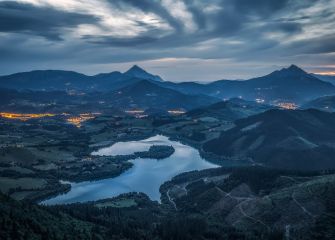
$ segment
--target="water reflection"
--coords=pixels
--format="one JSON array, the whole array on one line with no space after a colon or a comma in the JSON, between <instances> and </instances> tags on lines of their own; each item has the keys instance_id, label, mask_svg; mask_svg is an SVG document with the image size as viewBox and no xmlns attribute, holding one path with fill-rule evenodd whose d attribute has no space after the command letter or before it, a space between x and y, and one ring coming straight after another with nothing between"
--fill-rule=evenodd
<instances>
[{"instance_id":1,"label":"water reflection","mask_svg":"<svg viewBox=\"0 0 335 240\"><path fill-rule=\"evenodd\" d=\"M104 148L92 153L95 155L122 155L131 154L138 151L147 151L153 145L170 145L174 147L175 151L171 156L163 160L147 159L136 159L131 161L134 165L133 167L117 177L91 182L71 183L71 190L67 193L45 201L41 204L59 204L97 200L106 198L116 196L122 193L131 192L144 192L153 200L160 200L159 188L162 183L181 173L194 170L198 170L216 167L218 166L208 162L201 158L198 151L190 146L184 145L178 142L169 140L166 136L158 135L144 140L127 142L120 142L115 144L110 147Z\"/></svg>"}]
</instances>

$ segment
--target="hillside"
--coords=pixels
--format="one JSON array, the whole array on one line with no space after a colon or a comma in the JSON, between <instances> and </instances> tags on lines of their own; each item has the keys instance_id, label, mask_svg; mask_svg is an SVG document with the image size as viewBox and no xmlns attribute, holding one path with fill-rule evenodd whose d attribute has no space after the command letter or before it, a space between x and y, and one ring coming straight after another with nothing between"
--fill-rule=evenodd
<instances>
[{"instance_id":1,"label":"hillside","mask_svg":"<svg viewBox=\"0 0 335 240\"><path fill-rule=\"evenodd\" d=\"M221 120L232 121L250 116L256 114L263 112L272 108L272 107L267 105L241 99L234 98L229 100L216 103L212 104L212 105L193 110L188 112L187 116L194 118L202 118L209 117Z\"/></svg>"},{"instance_id":2,"label":"hillside","mask_svg":"<svg viewBox=\"0 0 335 240\"><path fill-rule=\"evenodd\" d=\"M6 76L0 76L0 88L20 89L41 90L63 90L69 88L75 88L73 89L81 88L89 85L89 77L83 74L78 73L70 71L50 70L39 70L35 71L18 73Z\"/></svg>"},{"instance_id":3,"label":"hillside","mask_svg":"<svg viewBox=\"0 0 335 240\"><path fill-rule=\"evenodd\" d=\"M95 234L92 230L95 226L93 223L76 219L67 214L60 212L53 212L38 206L23 202L16 201L0 193L0 219L1 223L0 230L1 239L17 240L20 239L54 239L56 240L67 239L71 236L76 236L76 239L85 239L89 240L93 237L99 237L99 233Z\"/></svg>"},{"instance_id":4,"label":"hillside","mask_svg":"<svg viewBox=\"0 0 335 240\"><path fill-rule=\"evenodd\" d=\"M5 76L0 76L0 88L4 88L20 90L30 90L39 91L43 90L50 91L59 90L63 91L66 90L89 91L108 91L126 86L126 85L131 84L141 79L145 79L153 81L163 81L160 77L149 73L135 65L124 73L116 72L98 74L93 76L89 76L79 73L71 71L53 70L39 70L35 71L18 73Z\"/></svg>"},{"instance_id":5,"label":"hillside","mask_svg":"<svg viewBox=\"0 0 335 240\"><path fill-rule=\"evenodd\" d=\"M335 76L333 75L327 75L315 74L311 74L313 75L319 79L325 81L325 82L329 82L333 84L334 86L335 84Z\"/></svg>"},{"instance_id":6,"label":"hillside","mask_svg":"<svg viewBox=\"0 0 335 240\"><path fill-rule=\"evenodd\" d=\"M290 67L281 69L264 76L241 81L242 80L221 80L206 84L192 83L164 83L166 86L188 94L193 93L200 93L225 99L240 97L247 100L263 99L267 103L289 102L293 102L297 104L301 104L307 101L321 96L330 95L335 93L335 86L312 75L307 73L295 65L291 65Z\"/></svg>"},{"instance_id":7,"label":"hillside","mask_svg":"<svg viewBox=\"0 0 335 240\"><path fill-rule=\"evenodd\" d=\"M84 204L77 204L49 207L42 206L26 202L16 201L0 193L0 239L17 240L21 239L36 240L57 240L72 239L76 240L109 239L153 239L153 232L151 224L157 224L157 214L161 215L160 211L156 202L151 201L143 194L126 194L112 199L108 199L97 202L91 202ZM119 207L118 203L124 202L128 200L131 204Z\"/></svg>"},{"instance_id":8,"label":"hillside","mask_svg":"<svg viewBox=\"0 0 335 240\"><path fill-rule=\"evenodd\" d=\"M111 102L116 106L122 108L132 108L155 109L167 110L172 109L185 109L187 110L211 104L220 100L216 99L216 98L203 95L187 95L174 90L162 87L150 81L146 80L141 80L118 90L106 93L101 97L109 102Z\"/></svg>"},{"instance_id":9,"label":"hillside","mask_svg":"<svg viewBox=\"0 0 335 240\"><path fill-rule=\"evenodd\" d=\"M335 152L334 144L335 142L335 131L333 127L335 123L335 115L330 113L314 110L296 111L280 110L269 110L269 111L244 119L235 121L236 126L232 129L221 133L221 136L204 144L203 149L207 152L226 157L250 157L255 163L281 168L288 168L306 170L326 169L335 167L335 162L332 157Z\"/></svg>"},{"instance_id":10,"label":"hillside","mask_svg":"<svg viewBox=\"0 0 335 240\"><path fill-rule=\"evenodd\" d=\"M333 226L335 213L334 203L335 191L335 178L334 174L322 175L315 173L303 173L256 167L250 168L220 168L184 173L163 184L160 190L162 194L162 205L150 200L146 195L139 193L123 194L117 197L92 202L53 206L41 206L27 202L16 201L0 193L0 236L4 239L12 240L23 239L52 239L56 240L73 239L153 239L161 240L178 239L194 240L215 239L283 239L284 236L295 239L333 239L335 235Z\"/></svg>"},{"instance_id":11,"label":"hillside","mask_svg":"<svg viewBox=\"0 0 335 240\"><path fill-rule=\"evenodd\" d=\"M244 81L221 81L215 82L209 85L210 95L218 96L227 98L239 96L244 97L242 98L253 100L257 98L263 99L267 102L280 101L292 101L299 104L311 99L321 96L328 95L335 93L335 86L329 83L322 81L311 75L294 65L271 73L265 76Z\"/></svg>"},{"instance_id":12,"label":"hillside","mask_svg":"<svg viewBox=\"0 0 335 240\"><path fill-rule=\"evenodd\" d=\"M335 111L335 96L324 96L326 97L321 97L308 102L301 107L302 109L306 109L311 108L320 110L324 111L333 112Z\"/></svg>"},{"instance_id":13,"label":"hillside","mask_svg":"<svg viewBox=\"0 0 335 240\"><path fill-rule=\"evenodd\" d=\"M161 193L169 198L164 197L163 202L186 214L196 212L215 226L221 226L226 224L226 232L229 226L241 232L248 233L251 240L252 232L261 239L329 239L335 236L333 227L335 211L334 207L335 185L335 175L322 176L270 169L256 167L258 168L214 169L182 174L161 186Z\"/></svg>"}]
</instances>

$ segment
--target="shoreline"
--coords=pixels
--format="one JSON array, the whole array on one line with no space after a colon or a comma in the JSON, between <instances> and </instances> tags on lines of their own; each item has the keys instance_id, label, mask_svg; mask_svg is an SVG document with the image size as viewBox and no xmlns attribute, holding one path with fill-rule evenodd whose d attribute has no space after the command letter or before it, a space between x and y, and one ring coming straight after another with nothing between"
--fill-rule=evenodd
<instances>
[{"instance_id":1,"label":"shoreline","mask_svg":"<svg viewBox=\"0 0 335 240\"><path fill-rule=\"evenodd\" d=\"M140 158L144 159L148 158L157 160L158 161L161 159L165 159L171 156L175 151L175 147L172 145L162 143L156 144L154 142L148 151L139 152L135 152L134 154L127 155L109 156L112 158L121 158L125 161L128 161ZM156 146L160 147L160 144L163 148L167 147L169 151L168 152L167 151L165 156L162 156L160 152L156 157L152 157L156 153L149 150L153 147ZM165 137L169 139L169 141L175 141L179 143L179 144L186 145L198 152L200 158L204 161L211 163L211 162L206 160L201 157L199 153L197 148L192 148L194 147L189 144L184 144L182 141L174 139L158 132L157 131L155 136L160 135ZM124 171L120 172L121 173L112 177L103 178L99 179L95 178L91 180L70 182L73 183L78 183L93 182L101 180L112 179L117 177L121 175L134 166L131 166L130 168ZM186 169L182 172L181 173L177 173L177 175L188 172L190 171ZM165 183L165 179L159 186L160 187L161 185ZM159 199L161 199L161 195L160 193ZM53 197L49 198L47 199L43 199L46 200L50 199ZM172 179L167 179L167 181L171 180ZM145 138L141 140L145 140L147 138ZM148 154L150 155L152 156L148 157ZM108 156L104 156L102 157L106 157Z\"/></svg>"}]
</instances>

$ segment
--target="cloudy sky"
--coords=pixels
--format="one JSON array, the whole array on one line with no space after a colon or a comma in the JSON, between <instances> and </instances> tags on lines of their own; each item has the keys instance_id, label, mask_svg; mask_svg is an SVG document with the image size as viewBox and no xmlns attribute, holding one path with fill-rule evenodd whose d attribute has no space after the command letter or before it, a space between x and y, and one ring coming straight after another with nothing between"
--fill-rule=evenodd
<instances>
[{"instance_id":1,"label":"cloudy sky","mask_svg":"<svg viewBox=\"0 0 335 240\"><path fill-rule=\"evenodd\" d=\"M73 70L89 74L119 70L124 71L132 65L137 64L167 80L180 81L205 81L221 79L242 79L265 74L273 70L295 63L310 72L327 73L335 73L335 0L176 0L24 0L6 1L0 0L0 75L36 69L60 69Z\"/></svg>"}]
</instances>

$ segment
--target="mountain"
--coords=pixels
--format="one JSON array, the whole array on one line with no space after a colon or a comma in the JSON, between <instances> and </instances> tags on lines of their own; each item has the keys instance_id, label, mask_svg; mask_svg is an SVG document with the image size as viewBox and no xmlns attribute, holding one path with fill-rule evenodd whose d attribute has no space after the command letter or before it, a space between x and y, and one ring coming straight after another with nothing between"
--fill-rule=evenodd
<instances>
[{"instance_id":1,"label":"mountain","mask_svg":"<svg viewBox=\"0 0 335 240\"><path fill-rule=\"evenodd\" d=\"M201 94L210 95L208 92L207 88L208 84L204 84L193 82L184 82L178 83L165 81L156 83L163 87L170 88L186 94Z\"/></svg>"},{"instance_id":2,"label":"mountain","mask_svg":"<svg viewBox=\"0 0 335 240\"><path fill-rule=\"evenodd\" d=\"M243 81L227 81L225 80L212 83L208 85L209 94L213 96L218 96L224 98L229 98L239 96L245 99L253 100L257 98L264 99L266 102L273 103L280 101L285 101L283 102L291 101L300 104L311 99L326 95L330 95L335 93L335 86L329 83L322 81L311 75L294 65L271 73L265 76Z\"/></svg>"},{"instance_id":3,"label":"mountain","mask_svg":"<svg viewBox=\"0 0 335 240\"><path fill-rule=\"evenodd\" d=\"M335 94L335 86L327 82L321 80L312 75L307 73L295 65L291 65L290 67L275 71L265 76L254 78L247 80L220 80L208 84L190 83L165 83L164 81L165 86L188 94L204 94L224 99L228 99L238 97L242 97L243 99L255 101L255 99L263 99L266 103L275 104L279 102L293 102L297 104L300 104L318 97Z\"/></svg>"},{"instance_id":4,"label":"mountain","mask_svg":"<svg viewBox=\"0 0 335 240\"><path fill-rule=\"evenodd\" d=\"M301 173L258 167L249 167L247 168L237 168L230 170L226 168L211 169L186 173L182 174L163 184L161 188L162 202L171 206L186 215L197 213L204 219L210 219L207 223L215 225L215 229L226 229L224 225L233 227L241 232L256 233L254 238L249 236L245 239L334 239L334 216L335 174L324 175ZM242 239L239 237L221 237L225 235L219 235L218 239Z\"/></svg>"},{"instance_id":5,"label":"mountain","mask_svg":"<svg viewBox=\"0 0 335 240\"><path fill-rule=\"evenodd\" d=\"M56 90L72 88L76 89L87 88L89 81L89 77L83 74L71 71L51 70L39 70L35 71L18 73L10 75L0 77L0 87L3 88L17 89L22 90L22 89L39 90Z\"/></svg>"},{"instance_id":6,"label":"mountain","mask_svg":"<svg viewBox=\"0 0 335 240\"><path fill-rule=\"evenodd\" d=\"M102 112L109 115L110 113L122 115L123 111L115 108L113 102L105 102L101 97L101 92L96 92L80 93L61 91L37 91L27 90L1 89L0 87L0 103L1 101L0 110L2 112L34 113L55 113L60 114L65 112L75 114L75 113L92 112Z\"/></svg>"},{"instance_id":7,"label":"mountain","mask_svg":"<svg viewBox=\"0 0 335 240\"><path fill-rule=\"evenodd\" d=\"M312 108L324 111L333 112L335 112L335 96L327 96L325 97L321 97L308 102L300 107L303 109L307 109Z\"/></svg>"},{"instance_id":8,"label":"mountain","mask_svg":"<svg viewBox=\"0 0 335 240\"><path fill-rule=\"evenodd\" d=\"M314 170L334 168L335 164L333 157L335 153L335 131L334 127L335 121L335 113L329 113L310 109L293 111L285 110L270 110L266 112L243 119L237 120L233 129L223 132L219 138L209 141L203 145L204 151L225 157L234 157L238 159L250 158L251 162L272 167L305 170Z\"/></svg>"},{"instance_id":9,"label":"mountain","mask_svg":"<svg viewBox=\"0 0 335 240\"><path fill-rule=\"evenodd\" d=\"M88 202L83 204L79 204L48 206L39 205L28 201L17 201L4 194L0 193L0 240L19 240L23 239L32 240L54 240L77 239L83 240L102 239L120 239L129 240L138 239L138 236L142 236L146 239L152 239L163 240L166 238L160 238L154 225L164 217L158 203L152 201L145 195L141 193L137 193L123 194L112 199L107 199L96 202ZM119 203L126 200L134 204L129 207L115 207L109 204L114 201ZM133 227L136 223L136 228Z\"/></svg>"},{"instance_id":10,"label":"mountain","mask_svg":"<svg viewBox=\"0 0 335 240\"><path fill-rule=\"evenodd\" d=\"M221 120L232 121L243 118L260 113L273 108L269 105L257 103L256 102L243 100L243 99L234 98L229 100L225 101L218 102L208 106L192 110L187 113L187 116L194 118L200 118L209 117Z\"/></svg>"},{"instance_id":11,"label":"mountain","mask_svg":"<svg viewBox=\"0 0 335 240\"><path fill-rule=\"evenodd\" d=\"M1 239L50 239L51 235L53 239L67 239L67 236L77 235L81 239L91 239L91 229L95 226L92 222L84 221L71 217L70 214L63 213L59 214L55 211L48 210L40 206L25 202L16 201L7 196L0 193L0 219L3 224L0 230ZM88 232L85 234L82 232Z\"/></svg>"},{"instance_id":12,"label":"mountain","mask_svg":"<svg viewBox=\"0 0 335 240\"><path fill-rule=\"evenodd\" d=\"M333 75L327 75L315 74L311 74L314 76L323 81L333 83L331 84L335 85L335 76Z\"/></svg>"},{"instance_id":13,"label":"mountain","mask_svg":"<svg viewBox=\"0 0 335 240\"><path fill-rule=\"evenodd\" d=\"M90 91L86 92L55 90L44 91L38 90L20 90L0 88L0 100L1 104L0 111L39 112L62 112L67 111L74 112L86 110L87 111L93 111L111 112L107 110L117 108L122 111L126 110L139 108L145 110L149 114L166 114L167 110L176 109L190 110L196 108L212 104L221 100L216 98L204 95L187 95L171 89L162 87L158 85L154 81L132 78L125 84L120 80L117 88L109 91L99 92L101 91Z\"/></svg>"},{"instance_id":14,"label":"mountain","mask_svg":"<svg viewBox=\"0 0 335 240\"><path fill-rule=\"evenodd\" d=\"M169 110L170 109L183 109L187 110L203 106L212 104L220 100L213 97L202 95L190 95L184 94L174 90L162 87L151 81L147 80L141 80L126 86L120 89L103 94L101 98L109 102L113 103L113 105L122 108L130 108L153 109Z\"/></svg>"},{"instance_id":15,"label":"mountain","mask_svg":"<svg viewBox=\"0 0 335 240\"><path fill-rule=\"evenodd\" d=\"M144 79L152 81L162 81L162 79L158 76L153 75L147 72L135 65L124 73L115 71L110 73L105 73L89 76L79 73L71 71L53 70L39 70L35 71L18 73L5 76L0 76L0 88L4 88L22 90L44 90L48 91L61 90L95 91L108 91L120 88L133 83L139 80Z\"/></svg>"},{"instance_id":16,"label":"mountain","mask_svg":"<svg viewBox=\"0 0 335 240\"><path fill-rule=\"evenodd\" d=\"M0 77L0 88L39 90L48 90L46 91L61 90L96 91L106 92L119 89L137 82L144 79L152 82L161 87L175 90L186 94L197 95L201 94L223 99L228 99L236 97L241 97L246 100L253 100L260 99L269 104L276 104L280 102L292 102L298 105L319 97L335 94L335 86L330 83L321 80L294 65L271 73L265 76L243 81L231 80L221 80L206 84L202 84L193 82L181 83L175 83L162 80L159 76L151 74L136 65L124 73L119 72L115 72L100 74L93 76L89 76L75 72L54 70L38 71L19 73Z\"/></svg>"},{"instance_id":17,"label":"mountain","mask_svg":"<svg viewBox=\"0 0 335 240\"><path fill-rule=\"evenodd\" d=\"M136 65L135 65L129 69L129 70L124 73L124 75L136 78L149 80L158 81L162 82L163 80L160 76L156 75L153 75L147 72L138 66Z\"/></svg>"}]
</instances>

